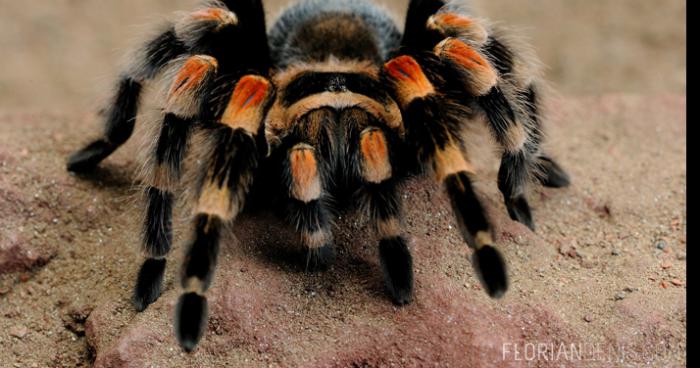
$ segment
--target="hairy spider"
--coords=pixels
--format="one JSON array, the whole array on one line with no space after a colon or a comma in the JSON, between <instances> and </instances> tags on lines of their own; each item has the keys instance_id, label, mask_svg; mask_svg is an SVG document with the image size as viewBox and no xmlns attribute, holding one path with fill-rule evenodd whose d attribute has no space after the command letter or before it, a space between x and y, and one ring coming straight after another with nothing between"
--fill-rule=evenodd
<instances>
[{"instance_id":1,"label":"hairy spider","mask_svg":"<svg viewBox=\"0 0 700 368\"><path fill-rule=\"evenodd\" d=\"M172 242L172 210L187 158L198 152L197 173L188 191L194 193L191 238L187 247L181 280L183 291L176 308L175 331L182 348L191 352L203 335L207 319L206 292L212 281L222 227L236 219L252 189L265 188L263 192L296 228L307 251L307 268L325 268L333 259L332 204L357 204L367 212L377 235L383 273L391 300L400 305L411 302L413 287L412 258L403 235L399 183L413 174L428 174L444 186L465 241L473 250L473 264L489 296L500 297L508 287L505 262L494 246L490 225L471 184L475 173L464 144L464 129L475 120L485 121L503 152L497 182L511 218L535 229L524 189L531 180L552 188L569 185L568 175L541 149L541 90L536 62L529 52L497 27L474 18L466 6L442 0L411 0L403 36L386 12L363 0L304 0L286 10L267 33L262 0L229 0L206 3L201 9L181 16L145 45L121 77L113 101L106 111L105 134L68 158L68 171L89 171L131 137L143 84L163 74L169 86L157 135L146 162L143 248L147 257L138 274L132 303L140 312L159 297L168 253ZM204 138L192 145L194 136Z\"/></svg>"}]
</instances>

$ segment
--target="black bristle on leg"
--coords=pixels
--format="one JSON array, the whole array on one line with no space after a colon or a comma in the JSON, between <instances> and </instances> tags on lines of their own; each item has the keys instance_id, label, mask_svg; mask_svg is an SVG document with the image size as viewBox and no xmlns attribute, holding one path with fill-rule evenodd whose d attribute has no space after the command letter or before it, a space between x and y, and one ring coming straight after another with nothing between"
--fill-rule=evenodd
<instances>
[{"instance_id":1,"label":"black bristle on leg","mask_svg":"<svg viewBox=\"0 0 700 368\"><path fill-rule=\"evenodd\" d=\"M118 148L102 139L98 139L80 150L73 153L68 159L66 167L68 171L81 173L89 171L95 168L98 164Z\"/></svg>"},{"instance_id":2,"label":"black bristle on leg","mask_svg":"<svg viewBox=\"0 0 700 368\"><path fill-rule=\"evenodd\" d=\"M478 232L485 231L490 231L490 227L488 221L485 216L483 208L473 189L471 181L466 172L460 172L446 177L444 181L447 192L451 200L453 211L456 217L461 230L465 239L470 246L474 247L478 246L475 241L475 236Z\"/></svg>"},{"instance_id":3,"label":"black bristle on leg","mask_svg":"<svg viewBox=\"0 0 700 368\"><path fill-rule=\"evenodd\" d=\"M526 165L525 153L521 151L516 153L507 152L503 155L498 175L498 186L504 197L505 203L511 219L522 223L534 231L535 227L530 208L524 193L524 189L528 178L528 172Z\"/></svg>"},{"instance_id":4,"label":"black bristle on leg","mask_svg":"<svg viewBox=\"0 0 700 368\"><path fill-rule=\"evenodd\" d=\"M535 85L530 85L528 88L518 93L520 99L526 102L525 109L532 125L529 130L529 139L526 141L525 148L529 153L535 157L531 163L534 167L536 178L541 184L547 187L558 188L566 187L570 185L570 177L562 167L549 156L540 152L540 147L544 137L542 130L539 111L540 99Z\"/></svg>"},{"instance_id":5,"label":"black bristle on leg","mask_svg":"<svg viewBox=\"0 0 700 368\"><path fill-rule=\"evenodd\" d=\"M93 142L84 148L76 152L69 157L67 167L68 171L81 172L90 171L96 167L101 161L107 157L126 141L131 135L133 131L141 92L141 85L139 82L127 77L125 77L120 80L118 89L114 101L108 110L105 125L104 137Z\"/></svg>"},{"instance_id":6,"label":"black bristle on leg","mask_svg":"<svg viewBox=\"0 0 700 368\"><path fill-rule=\"evenodd\" d=\"M190 280L194 278L201 282L204 290L208 288L213 278L213 272L215 268L218 254L219 247L220 233L222 224L221 220L214 216L202 215L197 216L195 220L196 226L196 231L195 238L187 253L185 266L182 281L182 285L186 288Z\"/></svg>"},{"instance_id":7,"label":"black bristle on leg","mask_svg":"<svg viewBox=\"0 0 700 368\"><path fill-rule=\"evenodd\" d=\"M187 252L181 281L183 288L187 291L179 298L175 318L175 332L181 347L189 353L193 350L203 335L208 315L207 302L204 294L211 284L217 259L222 221L215 216L200 214L194 219L195 227L194 239Z\"/></svg>"},{"instance_id":8,"label":"black bristle on leg","mask_svg":"<svg viewBox=\"0 0 700 368\"><path fill-rule=\"evenodd\" d=\"M509 129L516 124L516 116L511 105L501 89L497 86L492 89L488 94L478 97L477 101L484 111L488 119L489 125L497 141L502 145L507 145L507 138Z\"/></svg>"},{"instance_id":9,"label":"black bristle on leg","mask_svg":"<svg viewBox=\"0 0 700 368\"><path fill-rule=\"evenodd\" d=\"M132 74L122 76L119 80L114 98L106 111L104 136L94 141L87 146L71 155L68 160L67 170L75 172L86 172L93 169L127 140L133 132L135 122L142 90L142 83L153 78L169 61L187 52L185 47L175 34L174 29L170 29L143 45L143 59L136 63L137 67Z\"/></svg>"},{"instance_id":10,"label":"black bristle on leg","mask_svg":"<svg viewBox=\"0 0 700 368\"><path fill-rule=\"evenodd\" d=\"M566 187L570 185L570 178L569 176L560 165L551 158L547 156L540 156L537 160L536 164L538 165L539 176L537 177L541 184L547 187L558 188Z\"/></svg>"},{"instance_id":11,"label":"black bristle on leg","mask_svg":"<svg viewBox=\"0 0 700 368\"><path fill-rule=\"evenodd\" d=\"M380 183L366 183L360 195L364 196L361 200L367 203L371 219L375 222L381 220L385 220L399 216L401 212L401 199L399 195L399 186L397 180L386 180Z\"/></svg>"},{"instance_id":12,"label":"black bristle on leg","mask_svg":"<svg viewBox=\"0 0 700 368\"><path fill-rule=\"evenodd\" d=\"M205 329L208 315L208 307L206 297L193 292L189 292L184 294L179 298L175 315L175 330L178 341L181 347L187 352L192 352L202 337Z\"/></svg>"},{"instance_id":13,"label":"black bristle on leg","mask_svg":"<svg viewBox=\"0 0 700 368\"><path fill-rule=\"evenodd\" d=\"M286 213L288 222L295 225L298 231L314 232L331 227L331 216L326 204L322 199L318 199L307 202L301 201L290 197L287 201Z\"/></svg>"},{"instance_id":14,"label":"black bristle on leg","mask_svg":"<svg viewBox=\"0 0 700 368\"><path fill-rule=\"evenodd\" d=\"M136 310L140 312L144 310L160 296L163 279L166 263L166 259L158 259L150 258L144 262L139 272L136 285L132 299L132 302Z\"/></svg>"},{"instance_id":15,"label":"black bristle on leg","mask_svg":"<svg viewBox=\"0 0 700 368\"><path fill-rule=\"evenodd\" d=\"M489 245L484 245L473 253L473 264L481 281L487 292L493 298L499 298L504 295L508 287L507 273L505 261L499 251L495 248Z\"/></svg>"},{"instance_id":16,"label":"black bristle on leg","mask_svg":"<svg viewBox=\"0 0 700 368\"><path fill-rule=\"evenodd\" d=\"M328 243L319 248L307 248L306 261L306 270L310 272L320 271L324 271L328 269L330 265L334 263L336 257L335 248L333 243Z\"/></svg>"},{"instance_id":17,"label":"black bristle on leg","mask_svg":"<svg viewBox=\"0 0 700 368\"><path fill-rule=\"evenodd\" d=\"M381 264L386 284L389 291L395 304L400 305L404 305L411 302L413 290L413 272L412 257L403 237L397 236L397 237L381 239L379 245L379 249Z\"/></svg>"},{"instance_id":18,"label":"black bristle on leg","mask_svg":"<svg viewBox=\"0 0 700 368\"><path fill-rule=\"evenodd\" d=\"M445 185L452 202L453 210L462 229L465 239L475 251L473 258L473 264L479 278L488 294L492 297L501 297L507 289L507 274L504 260L496 248L491 245L490 225L485 215L484 210L475 193L468 175L465 171L448 176L445 180Z\"/></svg>"},{"instance_id":19,"label":"black bristle on leg","mask_svg":"<svg viewBox=\"0 0 700 368\"><path fill-rule=\"evenodd\" d=\"M483 47L483 52L486 54L493 65L501 75L507 75L511 73L513 68L513 61L514 59L513 52L501 42L491 35Z\"/></svg>"},{"instance_id":20,"label":"black bristle on leg","mask_svg":"<svg viewBox=\"0 0 700 368\"><path fill-rule=\"evenodd\" d=\"M529 204L524 196L522 195L512 198L507 198L505 202L509 215L512 219L519 222L523 224L529 228L533 231L536 229Z\"/></svg>"},{"instance_id":21,"label":"black bristle on leg","mask_svg":"<svg viewBox=\"0 0 700 368\"><path fill-rule=\"evenodd\" d=\"M146 188L147 204L147 211L144 224L144 246L146 251L150 256L157 257L164 257L169 251L171 246L172 236L172 208L173 194L166 191L163 191L153 187Z\"/></svg>"},{"instance_id":22,"label":"black bristle on leg","mask_svg":"<svg viewBox=\"0 0 700 368\"><path fill-rule=\"evenodd\" d=\"M133 132L142 87L140 82L127 77L120 80L115 102L109 109L106 126L105 135L110 143L118 146L124 143L130 137Z\"/></svg>"},{"instance_id":23,"label":"black bristle on leg","mask_svg":"<svg viewBox=\"0 0 700 368\"><path fill-rule=\"evenodd\" d=\"M150 79L156 76L160 70L172 60L188 52L187 48L177 36L175 31L172 27L145 44L143 48L144 54L144 62L139 71L145 79Z\"/></svg>"},{"instance_id":24,"label":"black bristle on leg","mask_svg":"<svg viewBox=\"0 0 700 368\"><path fill-rule=\"evenodd\" d=\"M307 203L292 198L287 199L286 215L288 222L294 225L298 232L310 234L321 232L330 233L331 225L331 216L326 204L322 199L314 200ZM305 251L306 255L303 261L306 271L313 272L326 270L335 260L335 249L330 237L327 243L320 247L307 247Z\"/></svg>"},{"instance_id":25,"label":"black bristle on leg","mask_svg":"<svg viewBox=\"0 0 700 368\"><path fill-rule=\"evenodd\" d=\"M160 134L157 143L155 151L155 156L157 164L162 165L167 165L173 177L179 180L182 163L185 159L190 133L194 124L193 120L179 117L172 113L167 113L164 117Z\"/></svg>"}]
</instances>

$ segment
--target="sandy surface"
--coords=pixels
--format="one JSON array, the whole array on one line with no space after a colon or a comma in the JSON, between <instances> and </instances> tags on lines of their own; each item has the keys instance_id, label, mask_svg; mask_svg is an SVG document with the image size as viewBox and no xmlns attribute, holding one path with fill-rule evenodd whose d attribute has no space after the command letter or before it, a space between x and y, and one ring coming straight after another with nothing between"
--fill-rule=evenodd
<instances>
[{"instance_id":1,"label":"sandy surface","mask_svg":"<svg viewBox=\"0 0 700 368\"><path fill-rule=\"evenodd\" d=\"M274 252L284 248L274 236L257 245L253 240L267 220L248 216L226 243L212 294L214 308L210 332L197 355L186 356L178 351L169 330L171 308L176 296L175 267L169 268L166 294L145 313L137 316L127 302L138 265L138 203L134 195L136 142L130 142L90 177L75 177L64 172L64 158L97 130L95 110L116 70L119 53L138 32L138 25L174 8L186 9L192 1L128 1L103 3L62 0L36 6L2 0L0 43L8 51L0 69L0 242L0 265L7 273L0 274L0 362L2 367L148 366L207 366L228 361L258 366L425 365L425 356L456 365L480 366L490 362L500 366L621 366L612 362L526 362L501 358L504 343L548 342L589 343L615 353L625 350L628 366L685 366L685 229L685 6L683 2L629 1L601 2L543 0L511 7L507 1L479 1L486 15L523 27L550 68L548 77L564 97L551 101L550 149L572 174L575 184L566 190L535 190L531 195L539 231L535 234L508 220L495 185L493 162L485 162L480 188L511 267L512 289L502 301L490 301L479 286L451 220L445 200L429 183L411 183L406 194L412 205L407 214L417 265L417 302L405 309L394 309L383 294L373 242L353 236L364 228L355 218L340 220L337 231L342 251L337 265L325 274L306 275ZM179 264L181 250L177 248L170 264ZM390 8L403 11L404 3L390 2ZM465 360L463 351L477 352Z\"/></svg>"},{"instance_id":2,"label":"sandy surface","mask_svg":"<svg viewBox=\"0 0 700 368\"><path fill-rule=\"evenodd\" d=\"M63 157L85 138L65 133L94 119L92 115L6 114L1 116L2 210L22 208L3 220L3 234L54 256L46 265L33 271L0 275L3 310L0 320L0 360L24 366L87 366L94 358L102 367L141 366L157 361L157 366L199 366L230 361L286 366L307 365L327 366L342 358L338 366L363 358L372 366L393 363L420 366L419 357L444 360L456 366L471 348L483 352L468 365L498 360L501 344L535 342L594 343L606 348L620 346L635 354L631 367L646 362L683 366L685 345L685 98L673 95L647 96L612 95L599 98L553 101L556 118L551 125L552 150L574 177L573 187L563 190L535 190L531 196L539 229L535 235L507 218L494 182L496 162L487 165L479 184L511 268L512 288L503 301L490 301L479 287L442 195L430 184L412 183L407 190L407 220L416 258L417 303L396 311L383 294L373 241L362 237L364 226L354 218L340 221L337 230L341 252L338 264L324 275L307 275L285 259L288 247L283 235L269 234L267 219L245 218L236 227L237 238L227 240L212 293L213 307L210 333L197 354L188 357L179 353L170 329L172 305L178 292L175 281L176 266L169 269L166 294L146 312L136 316L128 300L140 257L138 251L138 210L134 202L134 141L108 160L97 174L83 179L63 171ZM521 362L506 360L501 366L523 366ZM174 250L173 264L179 264L181 250ZM489 340L488 349L474 341ZM381 331L387 339L372 340ZM88 314L88 339L83 334ZM454 314L453 325L444 321ZM414 339L403 343L406 333Z\"/></svg>"}]
</instances>

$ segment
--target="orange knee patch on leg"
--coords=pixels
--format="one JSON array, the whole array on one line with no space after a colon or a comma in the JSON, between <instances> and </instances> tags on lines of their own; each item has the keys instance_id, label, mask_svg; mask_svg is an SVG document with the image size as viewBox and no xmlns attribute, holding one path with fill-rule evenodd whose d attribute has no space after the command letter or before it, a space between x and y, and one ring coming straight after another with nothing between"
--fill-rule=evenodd
<instances>
[{"instance_id":1,"label":"orange knee patch on leg","mask_svg":"<svg viewBox=\"0 0 700 368\"><path fill-rule=\"evenodd\" d=\"M191 18L198 21L213 21L218 22L224 24L237 24L238 22L237 16L233 12L220 8L207 8L200 10L196 11L190 14Z\"/></svg>"},{"instance_id":2,"label":"orange knee patch on leg","mask_svg":"<svg viewBox=\"0 0 700 368\"><path fill-rule=\"evenodd\" d=\"M197 93L204 84L206 79L212 77L217 70L218 64L215 58L205 55L197 55L189 57L178 71L169 90L166 109L167 112L172 112L181 117L188 117L196 114L198 108L197 97Z\"/></svg>"},{"instance_id":3,"label":"orange knee patch on leg","mask_svg":"<svg viewBox=\"0 0 700 368\"><path fill-rule=\"evenodd\" d=\"M372 183L379 183L391 177L392 173L392 169L390 164L388 147L385 136L379 129L374 128L370 128L362 132L360 139L360 150L362 157L362 174L365 180Z\"/></svg>"},{"instance_id":4,"label":"orange knee patch on leg","mask_svg":"<svg viewBox=\"0 0 700 368\"><path fill-rule=\"evenodd\" d=\"M474 21L470 18L459 14L451 13L440 13L434 15L429 18L428 23L428 27L434 29L444 29L445 27L458 28L466 28L470 27L474 25Z\"/></svg>"},{"instance_id":5,"label":"orange knee patch on leg","mask_svg":"<svg viewBox=\"0 0 700 368\"><path fill-rule=\"evenodd\" d=\"M404 107L416 98L420 98L435 93L433 86L424 73L417 61L413 58L406 55L402 55L387 62L384 67L390 77L395 81L398 91L400 102Z\"/></svg>"},{"instance_id":6,"label":"orange knee patch on leg","mask_svg":"<svg viewBox=\"0 0 700 368\"><path fill-rule=\"evenodd\" d=\"M181 93L197 88L207 76L208 74L216 69L218 65L216 60L212 57L204 55L198 55L188 58L179 71L174 81L170 90L171 95L181 94Z\"/></svg>"},{"instance_id":7,"label":"orange knee patch on leg","mask_svg":"<svg viewBox=\"0 0 700 368\"><path fill-rule=\"evenodd\" d=\"M447 38L438 44L435 49L435 53L441 58L448 59L464 69L469 73L471 85L469 86L476 95L482 95L488 92L498 82L498 76L496 71L488 60L487 60L478 52L463 42L455 38Z\"/></svg>"},{"instance_id":8,"label":"orange knee patch on leg","mask_svg":"<svg viewBox=\"0 0 700 368\"><path fill-rule=\"evenodd\" d=\"M246 75L239 80L231 95L230 99L221 119L221 122L234 128L242 128L252 134L256 134L263 118L265 105L271 93L271 85L269 81L261 76L253 75Z\"/></svg>"},{"instance_id":9,"label":"orange knee patch on leg","mask_svg":"<svg viewBox=\"0 0 700 368\"><path fill-rule=\"evenodd\" d=\"M427 26L429 29L433 29L439 31L446 36L463 36L478 44L482 44L488 39L488 33L484 27L472 18L462 15L454 13L440 13L432 16L428 19Z\"/></svg>"},{"instance_id":10,"label":"orange knee patch on leg","mask_svg":"<svg viewBox=\"0 0 700 368\"><path fill-rule=\"evenodd\" d=\"M289 162L292 179L291 196L294 198L306 203L320 198L321 194L321 185L316 158L312 147L304 144L301 144L294 147L289 154Z\"/></svg>"}]
</instances>

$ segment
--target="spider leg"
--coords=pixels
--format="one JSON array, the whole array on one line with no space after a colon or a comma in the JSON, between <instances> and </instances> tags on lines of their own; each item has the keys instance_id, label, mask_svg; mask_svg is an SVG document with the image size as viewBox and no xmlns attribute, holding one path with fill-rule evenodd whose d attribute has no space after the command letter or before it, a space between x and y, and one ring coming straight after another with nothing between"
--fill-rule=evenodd
<instances>
[{"instance_id":1,"label":"spider leg","mask_svg":"<svg viewBox=\"0 0 700 368\"><path fill-rule=\"evenodd\" d=\"M244 75L236 84L214 127L208 128L211 149L206 156L200 169L193 223L193 234L188 246L183 268L181 281L184 292L178 300L176 311L175 331L179 342L183 349L189 352L194 348L203 335L206 324L208 310L205 294L212 281L218 253L220 236L223 226L232 222L242 209L251 185L258 165L260 153L259 143L262 133L264 116L274 93L272 85L267 79L256 75Z\"/></svg>"},{"instance_id":2,"label":"spider leg","mask_svg":"<svg viewBox=\"0 0 700 368\"><path fill-rule=\"evenodd\" d=\"M379 255L386 286L395 304L400 305L408 304L412 300L413 288L413 260L401 227L401 199L397 180L392 163L395 159L391 153L396 151L396 144L399 140L397 132L384 127L369 114L359 109L348 109L343 112L340 119L342 125L348 126L351 130L347 144L353 149L350 158L353 173L362 183L360 191L361 201L379 240Z\"/></svg>"},{"instance_id":3,"label":"spider leg","mask_svg":"<svg viewBox=\"0 0 700 368\"><path fill-rule=\"evenodd\" d=\"M306 269L311 270L325 269L334 261L335 253L332 236L332 219L329 203L331 199L328 192L333 165L336 157L331 129L335 113L330 110L321 108L310 112L304 116L291 128L282 145L286 148L286 156L283 169L285 186L288 191L288 197L286 211L287 219L301 235L302 242L307 252Z\"/></svg>"},{"instance_id":4,"label":"spider leg","mask_svg":"<svg viewBox=\"0 0 700 368\"><path fill-rule=\"evenodd\" d=\"M136 310L142 311L159 297L166 263L165 257L171 248L172 238L172 211L175 188L180 180L182 167L187 151L188 139L199 114L199 100L201 95L216 73L217 63L214 58L202 54L190 57L183 63L173 81L169 91L160 132L154 147L147 177L143 179L147 184L144 193L146 208L143 230L143 248L147 257L139 272L132 300Z\"/></svg>"},{"instance_id":5,"label":"spider leg","mask_svg":"<svg viewBox=\"0 0 700 368\"><path fill-rule=\"evenodd\" d=\"M516 112L514 105L518 103L516 99L508 99L499 88L494 88L489 94L478 98L478 102L483 108L496 138L504 148L498 175L498 186L504 197L505 204L511 218L524 224L534 230L535 226L525 194L525 188L533 175L541 184L552 187L564 187L569 185L569 178L567 173L552 159L541 151L542 131L538 114L533 87L529 86L524 96L529 99L523 108L524 112Z\"/></svg>"},{"instance_id":6,"label":"spider leg","mask_svg":"<svg viewBox=\"0 0 700 368\"><path fill-rule=\"evenodd\" d=\"M97 164L107 157L128 140L133 131L138 110L143 84L154 77L168 62L188 52L185 46L177 37L174 29L170 29L145 44L139 54L138 60L131 65L122 75L119 79L114 97L105 111L104 128L102 136L68 157L67 170L77 172L84 172L92 170Z\"/></svg>"},{"instance_id":7,"label":"spider leg","mask_svg":"<svg viewBox=\"0 0 700 368\"><path fill-rule=\"evenodd\" d=\"M507 289L506 265L502 257L495 247L491 234L491 227L486 217L482 206L473 190L470 177L474 170L465 153L462 140L462 120L470 115L470 111L447 95L440 93L438 88L431 82L416 59L407 55L401 55L387 62L384 66L384 77L394 88L397 99L401 105L406 132L406 141L413 147L426 171L431 172L436 180L443 184L451 201L454 213L466 243L475 250L473 261L487 292L493 297L500 297ZM432 68L436 64L428 58L422 60L427 67Z\"/></svg>"},{"instance_id":8,"label":"spider leg","mask_svg":"<svg viewBox=\"0 0 700 368\"><path fill-rule=\"evenodd\" d=\"M557 162L541 150L540 146L543 139L543 134L541 125L539 109L539 95L535 85L531 84L524 90L518 92L518 100L524 104L524 109L530 121L530 129L529 134L530 138L525 144L526 149L534 158L532 162L535 178L543 185L547 187L558 188L566 187L570 185L570 178L568 174Z\"/></svg>"},{"instance_id":9,"label":"spider leg","mask_svg":"<svg viewBox=\"0 0 700 368\"><path fill-rule=\"evenodd\" d=\"M525 195L526 186L530 178L530 154L525 147L526 133L524 126L516 120L516 114L512 106L497 86L486 95L478 98L478 102L483 108L492 131L496 139L504 149L498 174L498 187L503 195L507 210L511 218L524 224L534 231L534 222L532 218L530 207Z\"/></svg>"},{"instance_id":10,"label":"spider leg","mask_svg":"<svg viewBox=\"0 0 700 368\"><path fill-rule=\"evenodd\" d=\"M568 176L557 163L540 151L542 133L534 85L528 73L516 70L515 63L527 66L528 62L519 57L496 36L489 34L487 27L466 13L468 9L442 0L412 0L409 7L402 46L408 54L432 53L438 56L443 67L433 72L445 79L442 89L464 105L480 107L484 113L494 136L504 150L499 175L499 188L503 194L506 207L511 218L525 224L534 230L534 225L529 204L525 196L525 187L533 176L544 185L557 187L566 186L569 182Z\"/></svg>"},{"instance_id":11,"label":"spider leg","mask_svg":"<svg viewBox=\"0 0 700 368\"><path fill-rule=\"evenodd\" d=\"M194 11L167 25L166 30L144 44L119 79L114 97L105 111L104 130L101 137L96 139L80 150L74 153L68 158L67 167L68 171L81 172L90 171L129 139L133 132L142 90L145 83L154 79L167 64L179 57L189 54L209 54L223 62L221 56L228 56L227 52L220 52L229 45L221 39L237 28L238 20L235 13L225 8L214 6ZM227 57L225 61L229 62L232 58Z\"/></svg>"},{"instance_id":12,"label":"spider leg","mask_svg":"<svg viewBox=\"0 0 700 368\"><path fill-rule=\"evenodd\" d=\"M462 85L469 86L466 94L455 97L467 106L474 95L476 103L483 111L496 140L504 150L501 160L498 178L498 186L503 195L506 207L511 218L524 224L534 230L534 223L532 219L531 210L525 195L525 189L530 177L530 154L525 146L529 138L527 128L519 118L519 112L512 102L502 90L499 84L496 69L480 52L456 38L446 38L435 47L435 53L446 66L449 71L455 72Z\"/></svg>"}]
</instances>

